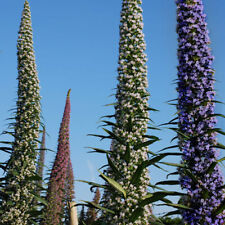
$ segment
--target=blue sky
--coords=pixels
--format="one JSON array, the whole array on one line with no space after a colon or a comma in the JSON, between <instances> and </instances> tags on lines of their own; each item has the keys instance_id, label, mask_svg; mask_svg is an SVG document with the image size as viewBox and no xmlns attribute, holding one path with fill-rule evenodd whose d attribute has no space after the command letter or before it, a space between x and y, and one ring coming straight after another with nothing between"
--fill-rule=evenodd
<instances>
[{"instance_id":1,"label":"blue sky","mask_svg":"<svg viewBox=\"0 0 225 225\"><path fill-rule=\"evenodd\" d=\"M54 0L30 0L34 35L34 45L41 88L43 117L48 134L47 141L47 147L56 151L59 126L61 121L67 90L71 88L71 102L72 106L71 119L71 155L75 178L93 181L99 181L97 169L106 163L104 157L92 154L87 154L86 146L109 148L109 142L101 142L96 138L86 136L90 133L102 133L101 128L98 129L100 117L114 112L112 107L104 107L105 104L114 102L114 98L109 96L115 92L117 72L119 33L119 27L121 0L86 0L78 1L70 0L64 1ZM176 76L177 57L176 53L177 49L176 20L176 6L174 0L143 0L145 38L147 43L149 89L151 97L149 102L151 106L160 110L160 112L152 114L151 118L158 124L169 121L175 112L175 108L166 104L166 101L176 98L176 86L172 84ZM15 106L17 83L17 67L16 48L17 34L24 0L8 0L0 2L0 25L1 29L0 42L0 73L2 78L0 84L0 131L6 130L7 126L6 118L10 117L8 110ZM204 0L205 10L212 43L212 52L215 57L214 65L217 81L216 85L218 100L225 102L224 88L225 84L225 78L224 74L225 68L225 0ZM88 185L75 182L76 200L91 200L93 196L90 192ZM169 145L173 133L166 130L156 134L163 138L161 142L152 146L151 150L156 151ZM152 184L156 182L161 178L165 178L165 174L157 170L151 169ZM54 153L47 152L47 165L54 160ZM216 108L219 113L225 113L225 106L220 105ZM220 119L218 127L224 127L224 122ZM156 214L166 209L156 208Z\"/></svg>"}]
</instances>

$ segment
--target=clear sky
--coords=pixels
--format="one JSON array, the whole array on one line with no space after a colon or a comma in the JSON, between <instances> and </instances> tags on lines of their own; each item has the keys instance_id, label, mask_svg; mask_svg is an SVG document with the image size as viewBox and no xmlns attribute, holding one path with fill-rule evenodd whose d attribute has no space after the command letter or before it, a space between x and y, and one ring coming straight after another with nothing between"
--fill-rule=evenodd
<instances>
[{"instance_id":1,"label":"clear sky","mask_svg":"<svg viewBox=\"0 0 225 225\"><path fill-rule=\"evenodd\" d=\"M87 146L109 148L109 142L100 142L97 138L86 136L90 133L102 133L101 128L98 129L100 117L114 112L112 106L104 108L104 105L114 102L114 98L109 96L115 92L117 71L120 13L122 0L68 0L64 1L54 0L30 0L33 26L35 52L41 87L42 107L44 120L48 134L47 141L47 147L56 151L59 126L62 118L67 90L71 88L71 102L72 106L71 119L71 155L75 178L93 181L99 181L97 169L105 164L105 157L93 154L88 154ZM166 122L174 117L175 108L166 104L166 101L176 98L176 86L172 84L177 74L176 68L177 62L176 7L174 0L143 0L144 20L144 31L147 44L149 89L151 97L149 102L151 106L161 111L150 116L158 124ZM17 83L17 69L16 46L17 37L24 0L9 0L0 2L0 25L1 29L0 42L0 72L1 76L0 89L0 131L6 130L8 121L6 119L10 117L8 110L15 106ZM224 89L225 85L225 0L203 0L212 44L212 51L215 58L214 65L216 78L217 100L225 101ZM88 185L76 182L75 184L76 200L91 200L93 195L89 190ZM173 133L166 130L156 134L163 138L161 142L150 147L153 152L168 146ZM153 183L165 178L166 173L150 168ZM47 165L54 161L54 153L47 152ZM217 106L217 112L225 114L225 106ZM224 127L225 123L220 119L218 127ZM165 208L154 210L158 213L162 212ZM0 160L5 157L0 156Z\"/></svg>"}]
</instances>

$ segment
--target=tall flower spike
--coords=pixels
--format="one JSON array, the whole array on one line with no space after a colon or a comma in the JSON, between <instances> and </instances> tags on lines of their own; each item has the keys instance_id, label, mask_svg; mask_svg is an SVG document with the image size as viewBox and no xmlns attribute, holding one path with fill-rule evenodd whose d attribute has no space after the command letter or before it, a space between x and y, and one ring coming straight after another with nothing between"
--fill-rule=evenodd
<instances>
[{"instance_id":1,"label":"tall flower spike","mask_svg":"<svg viewBox=\"0 0 225 225\"><path fill-rule=\"evenodd\" d=\"M70 157L69 131L70 119L70 112L71 108L70 103L70 89L67 95L65 108L62 120L60 127L58 142L58 147L56 157L52 169L49 182L48 189L47 197L48 205L46 209L46 212L44 221L44 225L61 224L64 211L64 205L65 193L64 189L65 187Z\"/></svg>"},{"instance_id":2,"label":"tall flower spike","mask_svg":"<svg viewBox=\"0 0 225 225\"><path fill-rule=\"evenodd\" d=\"M36 67L33 46L33 39L31 21L31 16L29 4L25 1L18 37L17 51L18 63L18 88L17 95L18 93L17 105L14 128L14 134L15 138L13 144L13 151L9 161L6 173L6 186L4 187L4 191L8 196L2 203L3 212L0 216L0 224L20 225L24 225L28 224L33 197L32 193L35 189L35 181L31 178L35 175L36 167L35 162L36 158L37 140L39 132L40 114L40 106L39 83Z\"/></svg>"},{"instance_id":3,"label":"tall flower spike","mask_svg":"<svg viewBox=\"0 0 225 225\"><path fill-rule=\"evenodd\" d=\"M120 192L116 191L107 192L109 196L104 195L107 199L102 199L105 207L115 212L115 215L108 214L104 217L107 224L120 225L122 224L143 225L149 224L149 218L151 215L147 204L144 208L143 214L136 219L135 222L131 221L134 211L140 206L138 205L147 194L147 188L150 180L149 176L148 169L144 168L140 175L140 182L133 182L132 178L134 175L138 166L144 161L148 159L147 153L149 147L144 147L136 148L139 144L147 141L145 137L147 130L147 126L149 118L148 109L148 104L149 94L147 90L148 83L147 78L146 53L145 55L146 45L144 40L143 27L143 20L141 4L142 0L123 0L121 14L120 35L119 56L118 79L116 98L115 114L116 124L112 130L114 134L118 139L113 140L113 154L110 154L110 159L121 174L117 176L112 172L111 168L107 170L106 175L120 184L126 193L126 198L124 199ZM125 156L125 152L130 153Z\"/></svg>"},{"instance_id":4,"label":"tall flower spike","mask_svg":"<svg viewBox=\"0 0 225 225\"><path fill-rule=\"evenodd\" d=\"M183 217L187 224L196 224L213 225L224 224L224 220L225 214L213 215L215 208L218 207L225 197L222 189L223 183L223 179L218 165L212 167L216 161L218 156L218 152L215 148L216 142L216 133L214 129L216 123L216 119L214 115L214 110L215 106L214 99L215 94L214 87L214 72L212 68L213 57L210 52L209 44L210 42L208 34L207 25L205 21L205 14L203 14L203 5L202 0L177 0L177 28L179 45L178 54L179 61L178 72L178 89L179 95L178 99L179 125L179 131L189 138L179 135L179 143L180 149L184 155L182 160L188 169L181 170L181 175L180 180L182 188L187 191L188 198L184 201L194 210L183 210ZM192 177L188 176L191 172ZM195 175L196 179L192 179Z\"/></svg>"}]
</instances>

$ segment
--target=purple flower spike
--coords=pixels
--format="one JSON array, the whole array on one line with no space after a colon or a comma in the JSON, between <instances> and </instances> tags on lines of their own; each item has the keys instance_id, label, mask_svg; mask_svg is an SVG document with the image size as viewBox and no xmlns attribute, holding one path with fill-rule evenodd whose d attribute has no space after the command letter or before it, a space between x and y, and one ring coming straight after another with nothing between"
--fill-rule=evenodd
<instances>
[{"instance_id":1,"label":"purple flower spike","mask_svg":"<svg viewBox=\"0 0 225 225\"><path fill-rule=\"evenodd\" d=\"M215 94L214 87L214 71L211 66L213 61L213 58L210 52L207 26L203 12L203 5L202 0L177 0L177 29L179 45L178 54L179 63L178 70L178 89L179 95L178 99L179 125L179 131L189 137L187 139L180 135L179 140L180 150L184 153L183 162L191 173L198 179L197 183L193 178L189 177L187 171L181 169L181 175L180 180L182 188L187 191L188 198L184 202L194 210L183 210L183 217L186 223L194 225L200 224L207 225L217 225L224 224L225 218L225 214L213 215L213 211L219 206L224 199L223 189L222 191L223 181L221 172L218 166L212 167L213 163L217 160L218 152L214 147L216 143L216 133L214 129L216 122L214 111L215 106L214 99ZM211 165L212 170L209 169Z\"/></svg>"},{"instance_id":2,"label":"purple flower spike","mask_svg":"<svg viewBox=\"0 0 225 225\"><path fill-rule=\"evenodd\" d=\"M69 164L70 160L70 151L69 136L70 114L70 108L71 110L70 101L70 91L69 89L67 96L65 108L63 117L60 128L58 142L58 147L56 156L53 167L51 173L49 183L47 197L48 204L45 217L44 225L61 224L63 212L65 195L65 190Z\"/></svg>"}]
</instances>

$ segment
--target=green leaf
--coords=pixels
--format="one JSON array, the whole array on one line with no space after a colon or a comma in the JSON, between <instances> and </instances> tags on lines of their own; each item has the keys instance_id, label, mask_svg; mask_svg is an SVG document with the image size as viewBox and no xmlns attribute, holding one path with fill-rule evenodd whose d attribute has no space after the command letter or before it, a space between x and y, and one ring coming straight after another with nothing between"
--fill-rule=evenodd
<instances>
[{"instance_id":1,"label":"green leaf","mask_svg":"<svg viewBox=\"0 0 225 225\"><path fill-rule=\"evenodd\" d=\"M126 198L126 192L121 185L114 180L110 178L105 175L100 171L99 170L97 171L101 174L100 176L113 187L118 191L122 193L125 198Z\"/></svg>"},{"instance_id":2,"label":"green leaf","mask_svg":"<svg viewBox=\"0 0 225 225\"><path fill-rule=\"evenodd\" d=\"M7 144L11 145L15 142L2 141L0 141L1 144Z\"/></svg>"},{"instance_id":3,"label":"green leaf","mask_svg":"<svg viewBox=\"0 0 225 225\"><path fill-rule=\"evenodd\" d=\"M115 117L115 114L111 115L102 116L101 118L110 118Z\"/></svg>"},{"instance_id":4,"label":"green leaf","mask_svg":"<svg viewBox=\"0 0 225 225\"><path fill-rule=\"evenodd\" d=\"M114 123L110 121L102 120L104 121L100 121L106 124L106 126L109 126L118 127L118 124Z\"/></svg>"},{"instance_id":5,"label":"green leaf","mask_svg":"<svg viewBox=\"0 0 225 225\"><path fill-rule=\"evenodd\" d=\"M222 158L218 160L217 161L217 162L221 162L225 160L225 157Z\"/></svg>"},{"instance_id":6,"label":"green leaf","mask_svg":"<svg viewBox=\"0 0 225 225\"><path fill-rule=\"evenodd\" d=\"M217 143L217 144L213 146L213 147L225 150L225 146L223 144L219 143Z\"/></svg>"},{"instance_id":7,"label":"green leaf","mask_svg":"<svg viewBox=\"0 0 225 225\"><path fill-rule=\"evenodd\" d=\"M105 106L113 106L118 104L116 103L112 103L104 105Z\"/></svg>"},{"instance_id":8,"label":"green leaf","mask_svg":"<svg viewBox=\"0 0 225 225\"><path fill-rule=\"evenodd\" d=\"M153 166L163 171L168 173L169 171L163 168L156 164L153 164Z\"/></svg>"},{"instance_id":9,"label":"green leaf","mask_svg":"<svg viewBox=\"0 0 225 225\"><path fill-rule=\"evenodd\" d=\"M147 109L148 111L152 111L159 112L159 110L149 107Z\"/></svg>"},{"instance_id":10,"label":"green leaf","mask_svg":"<svg viewBox=\"0 0 225 225\"><path fill-rule=\"evenodd\" d=\"M157 141L159 140L154 139L152 140L151 140L137 144L134 146L134 150L136 150L140 149L144 147L146 147L156 142Z\"/></svg>"},{"instance_id":11,"label":"green leaf","mask_svg":"<svg viewBox=\"0 0 225 225\"><path fill-rule=\"evenodd\" d=\"M164 148L157 152L161 152L168 149L178 148L180 146L176 145L172 145L174 146L171 146Z\"/></svg>"},{"instance_id":12,"label":"green leaf","mask_svg":"<svg viewBox=\"0 0 225 225\"><path fill-rule=\"evenodd\" d=\"M182 155L182 153L162 153L164 154L160 154L149 160L144 161L139 165L138 166L138 167L132 177L131 182L133 184L137 184L139 181L142 173L144 169L151 165L155 165L155 163L163 163L158 161L162 160L164 157L169 156ZM163 164L165 164L164 162Z\"/></svg>"},{"instance_id":13,"label":"green leaf","mask_svg":"<svg viewBox=\"0 0 225 225\"><path fill-rule=\"evenodd\" d=\"M115 174L115 175L119 177L123 177L123 176L114 164L108 155L107 156L108 163L111 168Z\"/></svg>"},{"instance_id":14,"label":"green leaf","mask_svg":"<svg viewBox=\"0 0 225 225\"><path fill-rule=\"evenodd\" d=\"M35 199L41 203L42 203L47 206L48 204L48 202L43 198L34 194L33 194Z\"/></svg>"},{"instance_id":15,"label":"green leaf","mask_svg":"<svg viewBox=\"0 0 225 225\"><path fill-rule=\"evenodd\" d=\"M166 198L162 198L161 201L167 203L172 203L172 201Z\"/></svg>"},{"instance_id":16,"label":"green leaf","mask_svg":"<svg viewBox=\"0 0 225 225\"><path fill-rule=\"evenodd\" d=\"M184 154L180 152L168 152L166 153L162 153L158 155L172 156L181 156Z\"/></svg>"},{"instance_id":17,"label":"green leaf","mask_svg":"<svg viewBox=\"0 0 225 225\"><path fill-rule=\"evenodd\" d=\"M178 134L183 137L187 139L189 139L189 136L186 135L180 131L179 132L179 128L167 128L174 131L178 133L176 134Z\"/></svg>"},{"instance_id":18,"label":"green leaf","mask_svg":"<svg viewBox=\"0 0 225 225\"><path fill-rule=\"evenodd\" d=\"M174 140L178 139L178 138L177 134L176 136L172 138L170 142L172 143Z\"/></svg>"},{"instance_id":19,"label":"green leaf","mask_svg":"<svg viewBox=\"0 0 225 225\"><path fill-rule=\"evenodd\" d=\"M167 101L167 103L171 102L176 101L179 99L177 98L175 99L174 99Z\"/></svg>"},{"instance_id":20,"label":"green leaf","mask_svg":"<svg viewBox=\"0 0 225 225\"><path fill-rule=\"evenodd\" d=\"M225 103L220 101L214 100L212 100L212 102L221 104L225 104Z\"/></svg>"},{"instance_id":21,"label":"green leaf","mask_svg":"<svg viewBox=\"0 0 225 225\"><path fill-rule=\"evenodd\" d=\"M148 151L148 153L154 156L157 156L157 154L151 151Z\"/></svg>"},{"instance_id":22,"label":"green leaf","mask_svg":"<svg viewBox=\"0 0 225 225\"><path fill-rule=\"evenodd\" d=\"M150 139L159 141L160 140L157 136L149 135L144 135L142 136Z\"/></svg>"},{"instance_id":23,"label":"green leaf","mask_svg":"<svg viewBox=\"0 0 225 225\"><path fill-rule=\"evenodd\" d=\"M83 180L77 180L75 181L86 183L95 187L106 188L106 185L102 185L94 182L91 182Z\"/></svg>"},{"instance_id":24,"label":"green leaf","mask_svg":"<svg viewBox=\"0 0 225 225\"><path fill-rule=\"evenodd\" d=\"M0 151L3 151L7 153L11 153L12 152L12 148L6 147L0 147Z\"/></svg>"},{"instance_id":25,"label":"green leaf","mask_svg":"<svg viewBox=\"0 0 225 225\"><path fill-rule=\"evenodd\" d=\"M186 167L185 164L172 163L166 162L160 162L158 163L162 164L175 167L184 168Z\"/></svg>"},{"instance_id":26,"label":"green leaf","mask_svg":"<svg viewBox=\"0 0 225 225\"><path fill-rule=\"evenodd\" d=\"M91 153L101 153L110 154L112 153L108 150L105 150L97 148L87 147L88 148L95 150L93 151L88 152Z\"/></svg>"},{"instance_id":27,"label":"green leaf","mask_svg":"<svg viewBox=\"0 0 225 225\"><path fill-rule=\"evenodd\" d=\"M225 115L221 114L214 114L209 116L213 116L214 117L215 116L225 118Z\"/></svg>"},{"instance_id":28,"label":"green leaf","mask_svg":"<svg viewBox=\"0 0 225 225\"><path fill-rule=\"evenodd\" d=\"M169 121L169 123L173 122L179 119L178 115L177 117L176 117L173 119Z\"/></svg>"},{"instance_id":29,"label":"green leaf","mask_svg":"<svg viewBox=\"0 0 225 225\"><path fill-rule=\"evenodd\" d=\"M164 215L163 217L166 217L174 215L181 214L181 211L179 210L174 210L176 211L172 211Z\"/></svg>"},{"instance_id":30,"label":"green leaf","mask_svg":"<svg viewBox=\"0 0 225 225\"><path fill-rule=\"evenodd\" d=\"M89 207L100 209L100 210L105 211L110 213L115 214L115 212L111 210L100 206L100 205L93 202L87 201L81 201L87 203Z\"/></svg>"},{"instance_id":31,"label":"green leaf","mask_svg":"<svg viewBox=\"0 0 225 225\"><path fill-rule=\"evenodd\" d=\"M149 198L153 196L153 193L148 193L147 195L143 197L143 200Z\"/></svg>"},{"instance_id":32,"label":"green leaf","mask_svg":"<svg viewBox=\"0 0 225 225\"><path fill-rule=\"evenodd\" d=\"M163 199L167 196L181 196L186 195L186 194L178 192L168 191L161 191L153 193L153 195L151 197L147 198L146 198L139 203L140 206L143 207L146 205L150 204L152 203Z\"/></svg>"},{"instance_id":33,"label":"green leaf","mask_svg":"<svg viewBox=\"0 0 225 225\"><path fill-rule=\"evenodd\" d=\"M101 140L106 139L110 139L112 137L108 136L102 135L91 134L86 135L88 136L92 136L101 138Z\"/></svg>"},{"instance_id":34,"label":"green leaf","mask_svg":"<svg viewBox=\"0 0 225 225\"><path fill-rule=\"evenodd\" d=\"M225 135L225 132L223 131L219 128L216 128L212 129L209 130L213 130L211 131L216 132L222 135Z\"/></svg>"},{"instance_id":35,"label":"green leaf","mask_svg":"<svg viewBox=\"0 0 225 225\"><path fill-rule=\"evenodd\" d=\"M179 173L177 172L172 172L174 173L169 173L166 178L168 179L169 176L174 175L179 175Z\"/></svg>"},{"instance_id":36,"label":"green leaf","mask_svg":"<svg viewBox=\"0 0 225 225\"><path fill-rule=\"evenodd\" d=\"M166 206L164 205L169 206L180 209L191 210L191 208L181 204L165 203L167 204L158 204L158 206Z\"/></svg>"},{"instance_id":37,"label":"green leaf","mask_svg":"<svg viewBox=\"0 0 225 225\"><path fill-rule=\"evenodd\" d=\"M162 155L159 155L149 160L144 161L139 165L138 166L138 167L132 177L131 182L133 184L137 184L139 181L141 176L144 169L151 165L152 165L157 162L164 158L166 155L164 154L160 154Z\"/></svg>"},{"instance_id":38,"label":"green leaf","mask_svg":"<svg viewBox=\"0 0 225 225\"><path fill-rule=\"evenodd\" d=\"M169 123L164 123L159 125L159 126L172 125L177 125L179 123L177 122L167 122Z\"/></svg>"},{"instance_id":39,"label":"green leaf","mask_svg":"<svg viewBox=\"0 0 225 225\"><path fill-rule=\"evenodd\" d=\"M104 128L103 129L104 131L109 134L111 139L114 139L118 141L119 143L124 144L124 142L120 137L116 135L112 132Z\"/></svg>"},{"instance_id":40,"label":"green leaf","mask_svg":"<svg viewBox=\"0 0 225 225\"><path fill-rule=\"evenodd\" d=\"M161 129L153 126L148 126L148 129L155 130L159 130Z\"/></svg>"},{"instance_id":41,"label":"green leaf","mask_svg":"<svg viewBox=\"0 0 225 225\"><path fill-rule=\"evenodd\" d=\"M155 184L157 185L178 185L181 183L177 180L169 180L167 181L162 181Z\"/></svg>"},{"instance_id":42,"label":"green leaf","mask_svg":"<svg viewBox=\"0 0 225 225\"><path fill-rule=\"evenodd\" d=\"M155 185L149 184L148 186L154 189L163 190L161 191L166 191L166 190L162 188Z\"/></svg>"}]
</instances>

